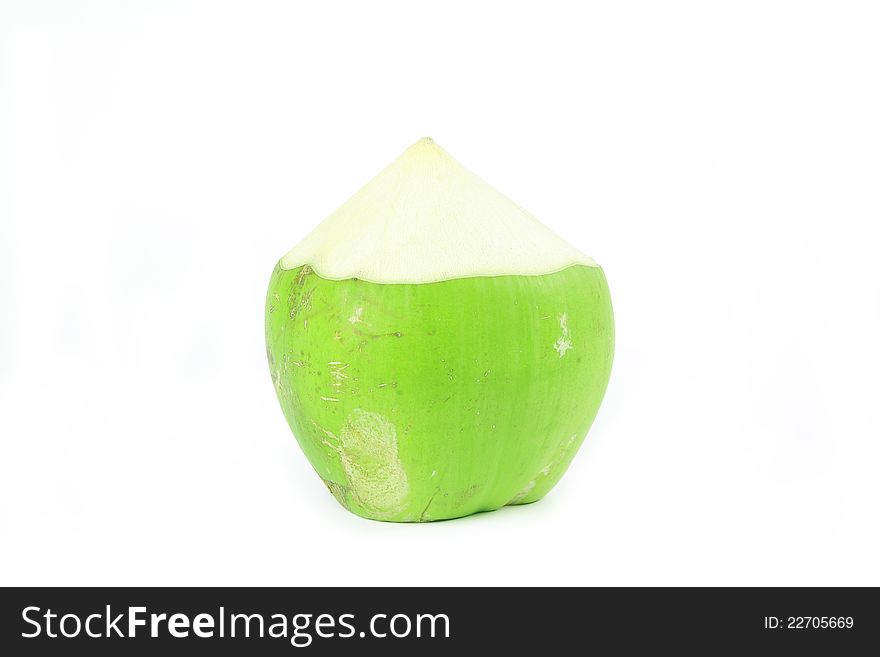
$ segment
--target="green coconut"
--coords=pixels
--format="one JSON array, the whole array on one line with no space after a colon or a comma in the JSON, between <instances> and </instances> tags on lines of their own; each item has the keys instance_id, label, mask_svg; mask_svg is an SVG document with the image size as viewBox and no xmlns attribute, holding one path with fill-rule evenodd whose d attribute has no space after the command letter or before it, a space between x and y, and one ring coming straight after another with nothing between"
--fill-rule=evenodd
<instances>
[{"instance_id":1,"label":"green coconut","mask_svg":"<svg viewBox=\"0 0 880 657\"><path fill-rule=\"evenodd\" d=\"M590 259L464 167L428 138L417 142L324 221L278 263L271 278L266 303L266 342L271 375L284 414L305 455L335 498L348 510L370 519L403 522L442 520L539 500L560 480L587 434L603 398L612 365L614 330L610 296L603 271Z\"/></svg>"}]
</instances>

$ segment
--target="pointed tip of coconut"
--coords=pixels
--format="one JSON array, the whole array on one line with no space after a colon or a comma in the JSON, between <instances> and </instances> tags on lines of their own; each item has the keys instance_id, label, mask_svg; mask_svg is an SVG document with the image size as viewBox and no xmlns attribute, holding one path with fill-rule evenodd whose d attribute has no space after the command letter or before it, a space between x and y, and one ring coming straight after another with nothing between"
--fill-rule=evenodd
<instances>
[{"instance_id":1,"label":"pointed tip of coconut","mask_svg":"<svg viewBox=\"0 0 880 657\"><path fill-rule=\"evenodd\" d=\"M397 161L404 161L427 160L434 158L442 158L451 157L446 151L435 142L433 138L427 136L421 138L409 146L399 157Z\"/></svg>"},{"instance_id":2,"label":"pointed tip of coconut","mask_svg":"<svg viewBox=\"0 0 880 657\"><path fill-rule=\"evenodd\" d=\"M460 164L430 137L423 136L319 225L299 244L281 259L282 268L291 269L308 264L324 277L334 279L357 278L378 283L423 283L476 276L535 275L551 273L576 264L596 266L594 261L557 236L531 215Z\"/></svg>"}]
</instances>

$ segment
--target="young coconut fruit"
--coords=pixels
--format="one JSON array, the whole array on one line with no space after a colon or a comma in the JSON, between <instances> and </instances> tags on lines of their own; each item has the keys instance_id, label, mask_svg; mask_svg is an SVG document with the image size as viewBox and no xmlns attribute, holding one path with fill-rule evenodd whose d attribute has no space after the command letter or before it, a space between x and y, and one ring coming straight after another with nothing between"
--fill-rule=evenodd
<instances>
[{"instance_id":1,"label":"young coconut fruit","mask_svg":"<svg viewBox=\"0 0 880 657\"><path fill-rule=\"evenodd\" d=\"M341 505L362 517L384 521L417 522L447 519L540 500L562 477L596 415L610 375L614 341L611 302L603 270L426 138L417 142L324 221L278 262L271 279L266 306L266 340L272 379L286 419L311 464Z\"/></svg>"}]
</instances>

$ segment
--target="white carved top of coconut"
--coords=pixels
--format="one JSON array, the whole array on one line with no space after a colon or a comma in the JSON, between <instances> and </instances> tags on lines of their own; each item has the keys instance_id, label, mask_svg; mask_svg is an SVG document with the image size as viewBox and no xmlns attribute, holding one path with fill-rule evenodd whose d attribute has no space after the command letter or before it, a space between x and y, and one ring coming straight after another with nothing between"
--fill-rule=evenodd
<instances>
[{"instance_id":1,"label":"white carved top of coconut","mask_svg":"<svg viewBox=\"0 0 880 657\"><path fill-rule=\"evenodd\" d=\"M336 280L356 278L377 283L425 283L477 276L549 274L575 264L597 266L594 261L556 235L533 216L464 167L429 138L423 138L413 145L321 223L281 260L282 269L292 269L308 264L324 278Z\"/></svg>"}]
</instances>

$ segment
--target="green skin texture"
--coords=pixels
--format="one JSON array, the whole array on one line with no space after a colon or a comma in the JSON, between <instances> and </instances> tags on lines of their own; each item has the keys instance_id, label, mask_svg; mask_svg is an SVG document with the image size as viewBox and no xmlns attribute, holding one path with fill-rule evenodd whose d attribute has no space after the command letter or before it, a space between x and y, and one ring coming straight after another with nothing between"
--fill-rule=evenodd
<instances>
[{"instance_id":1,"label":"green skin texture","mask_svg":"<svg viewBox=\"0 0 880 657\"><path fill-rule=\"evenodd\" d=\"M341 505L360 516L383 521L420 522L447 519L539 500L560 480L591 426L606 389L613 359L614 331L611 300L602 269L577 264L547 275L474 277L422 284L377 284L358 279L327 280L307 265L287 271L277 266L271 278L266 305L266 343L271 374L283 412L306 457Z\"/></svg>"}]
</instances>

